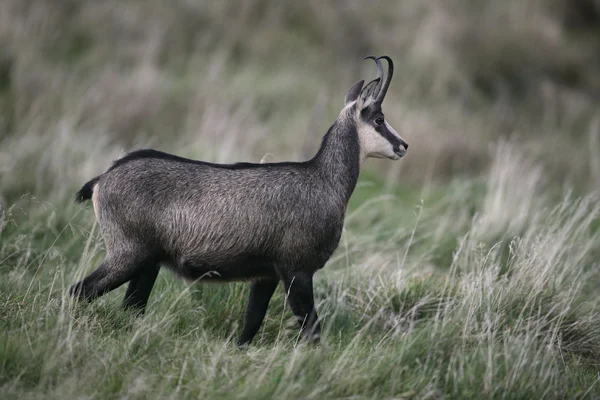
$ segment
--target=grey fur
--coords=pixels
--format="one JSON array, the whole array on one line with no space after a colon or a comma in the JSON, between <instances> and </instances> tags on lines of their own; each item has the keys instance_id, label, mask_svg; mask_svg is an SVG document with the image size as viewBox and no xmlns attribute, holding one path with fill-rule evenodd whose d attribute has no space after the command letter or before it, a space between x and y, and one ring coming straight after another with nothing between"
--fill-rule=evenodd
<instances>
[{"instance_id":1,"label":"grey fur","mask_svg":"<svg viewBox=\"0 0 600 400\"><path fill-rule=\"evenodd\" d=\"M361 159L361 148L355 116L360 113L354 100L377 96L378 91L373 90L380 81L374 80L361 92L362 82L354 84L345 100L349 103L325 136L316 157L304 162L221 165L194 161L151 150L134 152L117 161L113 167L84 186L77 196L79 202L92 197L96 214L107 249L106 258L95 272L71 288L71 295L91 300L131 280L125 299L125 305L144 309L160 264L186 279L221 281L254 280L244 328L238 344L248 344L260 326L270 298L278 281L282 280L293 311L299 319L304 336L313 339L319 336L319 325L314 305L312 286L313 273L324 266L338 245L342 231L347 204L357 182Z\"/></svg>"}]
</instances>

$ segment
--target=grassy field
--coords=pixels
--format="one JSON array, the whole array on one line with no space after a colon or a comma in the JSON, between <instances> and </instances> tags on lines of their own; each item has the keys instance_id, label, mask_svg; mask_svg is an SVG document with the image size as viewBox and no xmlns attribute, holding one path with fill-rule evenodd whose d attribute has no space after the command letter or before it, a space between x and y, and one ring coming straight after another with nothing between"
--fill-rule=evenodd
<instances>
[{"instance_id":1,"label":"grassy field","mask_svg":"<svg viewBox=\"0 0 600 400\"><path fill-rule=\"evenodd\" d=\"M596 101L600 88L598 27L578 20L566 0L488 1L402 1L302 3L261 0L226 2L135 0L126 2L5 0L0 6L0 393L1 399L214 398L413 398L600 399L600 116ZM360 60L370 54L390 54L398 68L383 108L387 118L411 146L407 157L397 163L368 160L349 206L341 246L316 278L316 299L324 330L320 346L299 344L298 331L281 289L277 290L258 336L246 351L235 347L249 290L246 284L189 285L163 270L160 274L145 317L137 317L121 309L123 287L90 304L76 304L66 295L69 286L96 267L105 251L90 205L73 205L73 192L129 149L149 147L216 162L302 159L316 153L321 138L342 107L345 91L357 80L375 75L373 65Z\"/></svg>"}]
</instances>

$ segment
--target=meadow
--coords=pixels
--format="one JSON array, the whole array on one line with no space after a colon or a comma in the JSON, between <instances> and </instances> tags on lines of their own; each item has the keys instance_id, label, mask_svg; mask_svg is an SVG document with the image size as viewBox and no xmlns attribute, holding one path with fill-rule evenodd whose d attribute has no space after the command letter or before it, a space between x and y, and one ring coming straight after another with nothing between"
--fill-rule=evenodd
<instances>
[{"instance_id":1,"label":"meadow","mask_svg":"<svg viewBox=\"0 0 600 400\"><path fill-rule=\"evenodd\" d=\"M576 5L600 12L597 2L549 0L435 0L304 2L264 0L210 2L185 0L76 1L6 0L0 4L0 397L4 399L290 398L415 399L593 399L600 398L600 115L597 104L600 92L600 21L582 17ZM67 296L68 287L95 268L105 253L91 205L74 205L74 192L128 150L149 147L211 162L304 160L312 156L343 105L345 92L356 80L375 78L375 67L361 58L369 54L387 54L395 60L396 72L383 107L388 120L411 146L401 161L367 160L349 205L342 242L329 263L316 276L315 293L324 331L319 345L303 344L281 288L277 290L258 336L246 351L236 347L248 294L247 283L190 285L162 269L144 317L122 310L123 287L90 304L75 303Z\"/></svg>"}]
</instances>

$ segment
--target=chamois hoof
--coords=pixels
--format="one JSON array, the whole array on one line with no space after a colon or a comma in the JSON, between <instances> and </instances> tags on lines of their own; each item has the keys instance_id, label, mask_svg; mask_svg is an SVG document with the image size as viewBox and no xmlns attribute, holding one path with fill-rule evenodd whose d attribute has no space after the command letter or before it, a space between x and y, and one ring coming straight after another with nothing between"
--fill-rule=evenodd
<instances>
[{"instance_id":1,"label":"chamois hoof","mask_svg":"<svg viewBox=\"0 0 600 400\"><path fill-rule=\"evenodd\" d=\"M237 349L241 351L245 351L249 349L249 343L247 342L243 343L238 341L236 344Z\"/></svg>"},{"instance_id":2,"label":"chamois hoof","mask_svg":"<svg viewBox=\"0 0 600 400\"><path fill-rule=\"evenodd\" d=\"M316 333L304 338L305 341L309 343L317 345L320 344L321 333Z\"/></svg>"},{"instance_id":3,"label":"chamois hoof","mask_svg":"<svg viewBox=\"0 0 600 400\"><path fill-rule=\"evenodd\" d=\"M69 296L77 300L79 300L85 298L85 292L83 282L78 282L70 287L69 292Z\"/></svg>"},{"instance_id":4,"label":"chamois hoof","mask_svg":"<svg viewBox=\"0 0 600 400\"><path fill-rule=\"evenodd\" d=\"M86 288L84 282L82 281L73 285L69 290L69 296L74 299L78 301L86 300L90 302L94 299L90 292L89 288Z\"/></svg>"}]
</instances>

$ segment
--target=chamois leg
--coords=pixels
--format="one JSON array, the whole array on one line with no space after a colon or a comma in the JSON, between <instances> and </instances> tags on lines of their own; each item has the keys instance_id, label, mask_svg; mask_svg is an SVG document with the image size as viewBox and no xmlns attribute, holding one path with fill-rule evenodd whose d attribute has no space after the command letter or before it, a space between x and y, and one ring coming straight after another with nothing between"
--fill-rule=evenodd
<instances>
[{"instance_id":1,"label":"chamois leg","mask_svg":"<svg viewBox=\"0 0 600 400\"><path fill-rule=\"evenodd\" d=\"M135 309L142 313L144 312L154 284L157 278L160 268L158 264L151 266L147 266L130 280L123 302L123 307L127 309Z\"/></svg>"},{"instance_id":2,"label":"chamois leg","mask_svg":"<svg viewBox=\"0 0 600 400\"><path fill-rule=\"evenodd\" d=\"M305 340L319 342L320 334L320 326L316 310L314 304L313 283L312 274L297 272L299 273L287 274L283 277L284 287L289 304L300 325L302 335Z\"/></svg>"},{"instance_id":3,"label":"chamois leg","mask_svg":"<svg viewBox=\"0 0 600 400\"><path fill-rule=\"evenodd\" d=\"M249 299L245 314L244 324L242 332L238 340L237 345L242 346L249 344L258 331L263 321L271 298L278 284L278 279L267 278L252 282L251 286Z\"/></svg>"},{"instance_id":4,"label":"chamois leg","mask_svg":"<svg viewBox=\"0 0 600 400\"><path fill-rule=\"evenodd\" d=\"M68 293L73 297L90 301L107 293L112 290L117 288L131 279L145 267L147 267L149 260L139 255L131 254L126 255L113 255L109 258L105 259L97 269L84 279L71 287Z\"/></svg>"}]
</instances>

